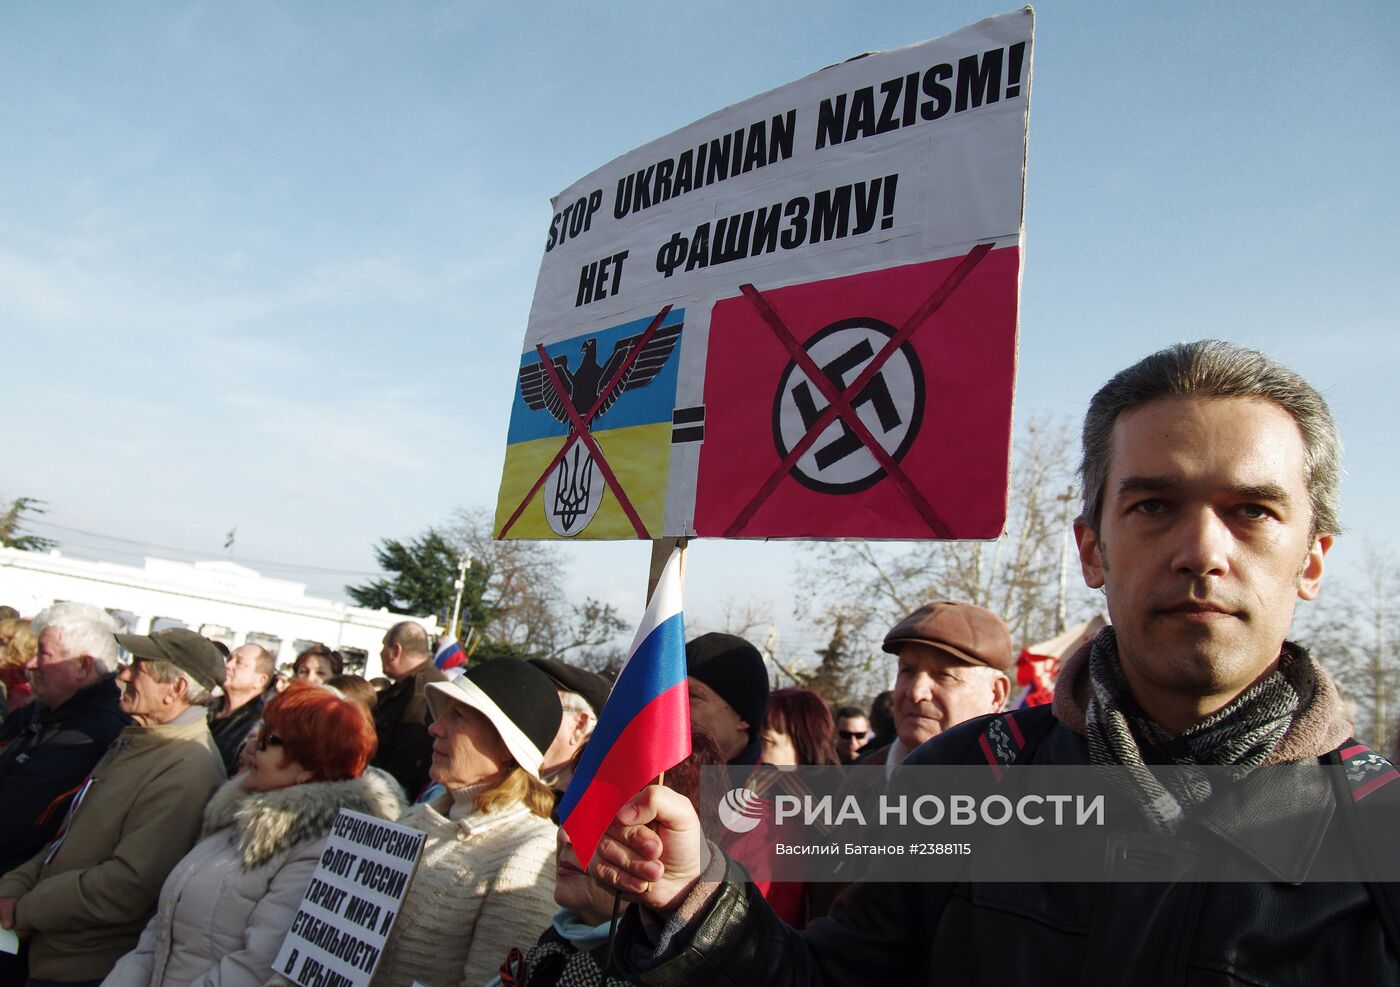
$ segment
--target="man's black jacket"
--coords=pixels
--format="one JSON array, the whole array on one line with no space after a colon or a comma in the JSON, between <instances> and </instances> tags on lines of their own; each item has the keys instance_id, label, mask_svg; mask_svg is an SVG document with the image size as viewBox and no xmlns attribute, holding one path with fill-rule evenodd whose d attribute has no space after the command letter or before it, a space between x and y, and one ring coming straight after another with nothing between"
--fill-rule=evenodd
<instances>
[{"instance_id":1,"label":"man's black jacket","mask_svg":"<svg viewBox=\"0 0 1400 987\"><path fill-rule=\"evenodd\" d=\"M650 948L633 907L620 930L624 972L639 983L790 985L904 984L954 985L1063 984L1277 985L1281 984L1400 984L1400 959L1385 930L1393 916L1392 893L1361 884L1273 883L918 884L855 883L837 901L831 914L798 933L775 918L738 866L729 863L726 881L700 918L688 943L663 964L647 969ZM978 745L992 718L983 717L955 727L915 752L906 763L984 764ZM1089 763L1084 738L1055 721L1026 763L1069 765ZM1346 814L1339 800L1323 839L1337 839ZM1394 803L1400 785L1391 785L1371 797Z\"/></svg>"},{"instance_id":2,"label":"man's black jacket","mask_svg":"<svg viewBox=\"0 0 1400 987\"><path fill-rule=\"evenodd\" d=\"M227 775L231 777L238 773L238 755L243 742L254 724L260 722L266 697L259 695L237 708L226 717L220 718L215 715L216 711L211 709L209 716L209 727L224 764Z\"/></svg>"},{"instance_id":3,"label":"man's black jacket","mask_svg":"<svg viewBox=\"0 0 1400 987\"><path fill-rule=\"evenodd\" d=\"M70 800L98 760L129 721L120 708L120 692L113 676L79 690L57 709L48 709L38 699L13 715L0 731L0 742L5 745L0 754L0 875L29 859L54 836L64 818Z\"/></svg>"},{"instance_id":4,"label":"man's black jacket","mask_svg":"<svg viewBox=\"0 0 1400 987\"><path fill-rule=\"evenodd\" d=\"M445 680L445 676L427 659L407 675L384 690L379 697L374 718L378 739L378 747L371 764L388 772L400 783L410 801L414 800L426 785L431 761L432 740L426 729L431 717L423 689L428 682Z\"/></svg>"}]
</instances>

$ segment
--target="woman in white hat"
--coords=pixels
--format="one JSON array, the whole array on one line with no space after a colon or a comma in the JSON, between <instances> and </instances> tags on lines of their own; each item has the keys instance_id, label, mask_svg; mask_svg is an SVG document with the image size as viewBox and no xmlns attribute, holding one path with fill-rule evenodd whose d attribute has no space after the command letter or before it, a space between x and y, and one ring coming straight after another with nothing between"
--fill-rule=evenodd
<instances>
[{"instance_id":1,"label":"woman in white hat","mask_svg":"<svg viewBox=\"0 0 1400 987\"><path fill-rule=\"evenodd\" d=\"M441 796L413 807L399 822L427 834L420 862L381 957L373 984L396 987L417 981L437 987L483 983L496 974L501 957L516 943L531 940L553 915L555 828L549 817L553 807L552 791L540 780L541 760L558 728L562 711L551 679L524 661L502 658L473 665L458 679L427 684L426 697L434 718L428 732L433 738L430 778L447 789Z\"/></svg>"}]
</instances>

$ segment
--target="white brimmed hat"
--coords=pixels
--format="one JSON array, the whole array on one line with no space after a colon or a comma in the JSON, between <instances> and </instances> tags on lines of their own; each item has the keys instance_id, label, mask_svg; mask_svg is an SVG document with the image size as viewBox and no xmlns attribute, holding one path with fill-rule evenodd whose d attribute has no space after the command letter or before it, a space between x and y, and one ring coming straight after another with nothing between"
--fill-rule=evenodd
<instances>
[{"instance_id":1,"label":"white brimmed hat","mask_svg":"<svg viewBox=\"0 0 1400 987\"><path fill-rule=\"evenodd\" d=\"M555 737L563 714L552 679L523 660L501 658L470 665L463 674L451 680L430 682L425 686L425 697L435 718L439 715L443 699L458 702L482 713L494 726L515 762L538 779L544 753Z\"/></svg>"}]
</instances>

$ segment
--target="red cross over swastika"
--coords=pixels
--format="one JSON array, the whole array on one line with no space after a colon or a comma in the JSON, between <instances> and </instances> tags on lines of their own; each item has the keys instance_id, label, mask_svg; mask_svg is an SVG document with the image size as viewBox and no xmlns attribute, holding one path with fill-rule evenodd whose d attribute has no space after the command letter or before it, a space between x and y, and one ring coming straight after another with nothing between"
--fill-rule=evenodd
<instances>
[{"instance_id":1,"label":"red cross over swastika","mask_svg":"<svg viewBox=\"0 0 1400 987\"><path fill-rule=\"evenodd\" d=\"M740 536L757 511L806 452L838 417L875 458L936 538L952 538L953 534L907 474L871 433L852 405L893 354L936 313L992 248L991 244L976 245L905 321L849 386L841 391L818 366L761 293L750 284L741 285L741 291L784 347L799 368L828 401L828 406L821 412L724 532L726 537Z\"/></svg>"}]
</instances>

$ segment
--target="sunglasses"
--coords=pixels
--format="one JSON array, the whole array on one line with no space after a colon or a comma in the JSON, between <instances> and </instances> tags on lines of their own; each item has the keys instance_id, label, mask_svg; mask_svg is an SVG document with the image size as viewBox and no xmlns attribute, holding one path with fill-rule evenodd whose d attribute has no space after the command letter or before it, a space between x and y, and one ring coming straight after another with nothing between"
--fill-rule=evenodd
<instances>
[{"instance_id":1,"label":"sunglasses","mask_svg":"<svg viewBox=\"0 0 1400 987\"><path fill-rule=\"evenodd\" d=\"M265 722L259 725L257 736L256 745L258 751L264 751L270 746L280 747L284 744L281 738L272 733L270 725Z\"/></svg>"},{"instance_id":2,"label":"sunglasses","mask_svg":"<svg viewBox=\"0 0 1400 987\"><path fill-rule=\"evenodd\" d=\"M851 740L864 739L867 733L863 731L858 731L837 730L839 736L845 740Z\"/></svg>"}]
</instances>

